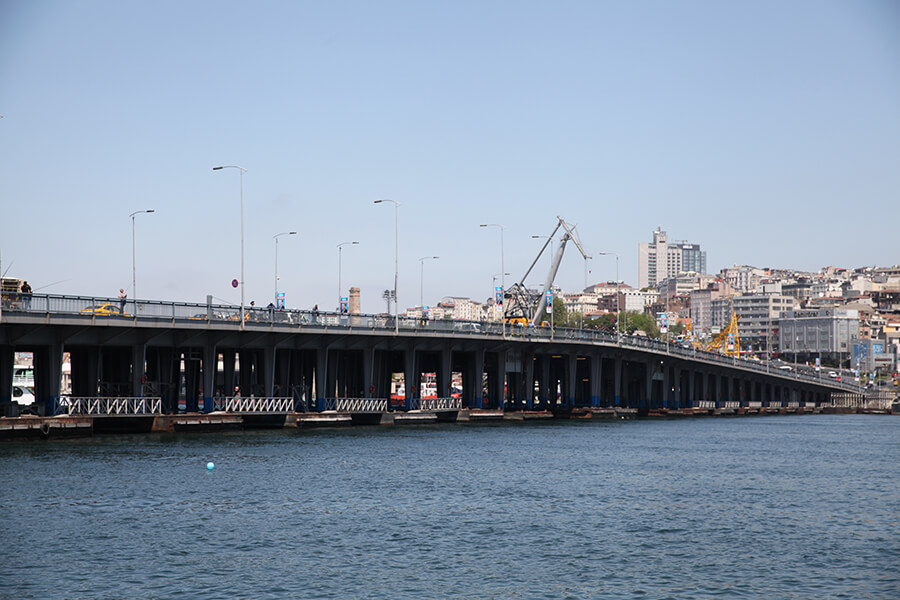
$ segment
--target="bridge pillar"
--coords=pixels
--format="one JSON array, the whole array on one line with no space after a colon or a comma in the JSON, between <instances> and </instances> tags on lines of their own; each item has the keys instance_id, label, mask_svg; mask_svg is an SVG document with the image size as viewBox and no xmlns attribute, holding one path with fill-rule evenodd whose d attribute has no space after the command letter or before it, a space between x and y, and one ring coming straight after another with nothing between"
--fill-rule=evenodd
<instances>
[{"instance_id":1,"label":"bridge pillar","mask_svg":"<svg viewBox=\"0 0 900 600\"><path fill-rule=\"evenodd\" d=\"M622 376L623 362L621 356L616 356L613 362L614 366L614 406L621 406L621 402L622 398L621 394L622 382Z\"/></svg>"},{"instance_id":2,"label":"bridge pillar","mask_svg":"<svg viewBox=\"0 0 900 600\"><path fill-rule=\"evenodd\" d=\"M678 409L682 408L682 371L681 367L677 366L673 368L674 374L674 386L673 395L674 407Z\"/></svg>"},{"instance_id":3,"label":"bridge pillar","mask_svg":"<svg viewBox=\"0 0 900 600\"><path fill-rule=\"evenodd\" d=\"M695 370L689 369L688 372L688 395L687 402L689 406L693 407L697 400L695 392L696 384L696 378L697 374Z\"/></svg>"},{"instance_id":4,"label":"bridge pillar","mask_svg":"<svg viewBox=\"0 0 900 600\"><path fill-rule=\"evenodd\" d=\"M477 349L474 353L473 378L474 394L474 404L473 408L482 408L483 404L483 389L484 367L484 351L481 349Z\"/></svg>"},{"instance_id":5,"label":"bridge pillar","mask_svg":"<svg viewBox=\"0 0 900 600\"><path fill-rule=\"evenodd\" d=\"M642 397L639 405L641 409L648 409L652 407L653 400L652 397L654 370L654 365L649 362L644 362L645 371L645 375L644 379L645 383Z\"/></svg>"},{"instance_id":6,"label":"bridge pillar","mask_svg":"<svg viewBox=\"0 0 900 600\"><path fill-rule=\"evenodd\" d=\"M505 349L497 351L497 366L495 374L495 381L494 386L496 390L497 406L498 410L504 410L506 402L507 390L506 372L507 366L507 352Z\"/></svg>"},{"instance_id":7,"label":"bridge pillar","mask_svg":"<svg viewBox=\"0 0 900 600\"><path fill-rule=\"evenodd\" d=\"M56 414L60 395L61 374L63 355L63 345L58 343L33 350L35 378L35 385L34 394L40 413L45 416L51 416Z\"/></svg>"},{"instance_id":8,"label":"bridge pillar","mask_svg":"<svg viewBox=\"0 0 900 600\"><path fill-rule=\"evenodd\" d=\"M535 356L532 350L523 354L522 365L524 375L523 388L523 396L525 400L525 409L529 411L533 409L534 401L534 382L535 384L534 371Z\"/></svg>"},{"instance_id":9,"label":"bridge pillar","mask_svg":"<svg viewBox=\"0 0 900 600\"><path fill-rule=\"evenodd\" d=\"M143 380L146 372L145 363L146 345L142 343L138 343L131 347L131 397L144 397Z\"/></svg>"},{"instance_id":10,"label":"bridge pillar","mask_svg":"<svg viewBox=\"0 0 900 600\"><path fill-rule=\"evenodd\" d=\"M208 342L202 349L201 365L202 379L202 412L208 413L214 411L214 402L215 390L218 368L218 354L215 344Z\"/></svg>"},{"instance_id":11,"label":"bridge pillar","mask_svg":"<svg viewBox=\"0 0 900 600\"><path fill-rule=\"evenodd\" d=\"M603 386L602 373L602 364L603 360L602 355L596 353L590 356L590 372L589 376L590 382L590 406L597 407L601 406L601 399Z\"/></svg>"},{"instance_id":12,"label":"bridge pillar","mask_svg":"<svg viewBox=\"0 0 900 600\"><path fill-rule=\"evenodd\" d=\"M373 346L368 346L363 349L363 378L365 397L370 398L376 397L377 390L374 383L375 359L375 350Z\"/></svg>"},{"instance_id":13,"label":"bridge pillar","mask_svg":"<svg viewBox=\"0 0 900 600\"><path fill-rule=\"evenodd\" d=\"M325 410L328 385L327 381L328 353L328 348L321 348L316 351L316 366L314 376L315 384L316 404L317 410L321 412Z\"/></svg>"},{"instance_id":14,"label":"bridge pillar","mask_svg":"<svg viewBox=\"0 0 900 600\"><path fill-rule=\"evenodd\" d=\"M544 354L539 356L539 369L540 369L538 385L538 403L547 410L551 408L550 393L550 363L551 359L549 355Z\"/></svg>"},{"instance_id":15,"label":"bridge pillar","mask_svg":"<svg viewBox=\"0 0 900 600\"><path fill-rule=\"evenodd\" d=\"M438 371L436 375L436 393L437 397L450 397L452 384L452 352L450 347L443 347L440 352L440 359Z\"/></svg>"},{"instance_id":16,"label":"bridge pillar","mask_svg":"<svg viewBox=\"0 0 900 600\"><path fill-rule=\"evenodd\" d=\"M296 362L296 352L288 349L277 349L275 359L275 386L273 395L281 397L292 396L291 389L291 378L292 362Z\"/></svg>"},{"instance_id":17,"label":"bridge pillar","mask_svg":"<svg viewBox=\"0 0 900 600\"><path fill-rule=\"evenodd\" d=\"M566 397L566 404L570 407L574 407L576 403L577 359L577 354L573 353L570 353L566 355L566 383L565 387Z\"/></svg>"},{"instance_id":18,"label":"bridge pillar","mask_svg":"<svg viewBox=\"0 0 900 600\"><path fill-rule=\"evenodd\" d=\"M422 397L418 389L421 378L417 366L415 345L411 344L405 349L404 356L404 376L405 398L405 407L407 411L411 409L413 399Z\"/></svg>"},{"instance_id":19,"label":"bridge pillar","mask_svg":"<svg viewBox=\"0 0 900 600\"><path fill-rule=\"evenodd\" d=\"M263 372L264 396L270 398L274 396L274 384L275 368L276 348L272 345L266 345L263 352L263 363L262 368Z\"/></svg>"},{"instance_id":20,"label":"bridge pillar","mask_svg":"<svg viewBox=\"0 0 900 600\"><path fill-rule=\"evenodd\" d=\"M230 349L226 350L222 349L223 375L222 397L229 397L234 395L235 381L235 362L236 352Z\"/></svg>"},{"instance_id":21,"label":"bridge pillar","mask_svg":"<svg viewBox=\"0 0 900 600\"><path fill-rule=\"evenodd\" d=\"M0 346L0 403L12 402L12 395L13 375L15 363L15 350L13 346Z\"/></svg>"}]
</instances>

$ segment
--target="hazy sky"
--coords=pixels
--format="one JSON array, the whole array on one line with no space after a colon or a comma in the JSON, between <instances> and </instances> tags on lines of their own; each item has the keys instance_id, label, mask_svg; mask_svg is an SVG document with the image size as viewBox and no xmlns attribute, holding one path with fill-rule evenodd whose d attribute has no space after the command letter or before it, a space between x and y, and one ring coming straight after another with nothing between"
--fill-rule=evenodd
<instances>
[{"instance_id":1,"label":"hazy sky","mask_svg":"<svg viewBox=\"0 0 900 600\"><path fill-rule=\"evenodd\" d=\"M500 273L500 231L478 223L503 223L507 283L520 279L535 256L559 215L576 225L587 252L619 252L621 279L636 285L638 243L650 241L656 226L706 249L711 273L736 263L817 271L820 267L900 264L900 4L891 0L580 2L473 1L415 2L2 1L0 7L0 244L2 269L46 293L111 296L132 283L132 211L155 208L135 220L138 297L204 302L207 294L237 304L241 295L229 283L240 275L239 171L211 171L218 164L243 165L246 296L264 306L274 296L274 234L295 229L299 234L279 238L279 286L291 307L334 308L338 300L338 242L359 240L343 250L342 287L360 286L366 313L385 309L380 293L394 284L394 208L379 198L399 200L400 308L419 305L421 256L441 256L425 263L425 304L456 294L484 301L491 293L491 276ZM570 244L557 280L569 292L585 286L585 263ZM589 283L615 278L615 259L597 255L590 263ZM545 256L533 284L544 278L549 261Z\"/></svg>"}]
</instances>

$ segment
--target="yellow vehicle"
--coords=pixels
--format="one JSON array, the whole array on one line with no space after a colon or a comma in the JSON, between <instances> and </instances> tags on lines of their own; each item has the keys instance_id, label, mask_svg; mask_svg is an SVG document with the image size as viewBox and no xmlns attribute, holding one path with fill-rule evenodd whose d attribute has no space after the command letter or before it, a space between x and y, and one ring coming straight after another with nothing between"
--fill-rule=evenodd
<instances>
[{"instance_id":1,"label":"yellow vehicle","mask_svg":"<svg viewBox=\"0 0 900 600\"><path fill-rule=\"evenodd\" d=\"M85 308L80 311L80 314L86 315L103 316L119 316L130 317L131 315L127 314L120 306L110 303L101 303L103 304L93 305Z\"/></svg>"}]
</instances>

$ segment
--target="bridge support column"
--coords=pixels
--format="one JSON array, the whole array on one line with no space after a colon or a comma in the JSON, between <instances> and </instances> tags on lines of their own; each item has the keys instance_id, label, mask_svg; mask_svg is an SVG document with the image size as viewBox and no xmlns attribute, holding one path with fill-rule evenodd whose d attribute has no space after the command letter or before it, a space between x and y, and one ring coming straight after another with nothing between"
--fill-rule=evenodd
<instances>
[{"instance_id":1,"label":"bridge support column","mask_svg":"<svg viewBox=\"0 0 900 600\"><path fill-rule=\"evenodd\" d=\"M590 403L592 407L597 407L601 406L602 384L602 365L603 359L601 354L595 354L590 357L590 396L591 394Z\"/></svg>"},{"instance_id":2,"label":"bridge support column","mask_svg":"<svg viewBox=\"0 0 900 600\"><path fill-rule=\"evenodd\" d=\"M565 354L565 391L564 402L570 408L575 406L576 402L577 361L577 354Z\"/></svg>"},{"instance_id":3,"label":"bridge support column","mask_svg":"<svg viewBox=\"0 0 900 600\"><path fill-rule=\"evenodd\" d=\"M621 402L622 398L621 394L622 378L622 370L623 366L621 357L616 357L613 362L614 364L614 406L621 406Z\"/></svg>"},{"instance_id":4,"label":"bridge support column","mask_svg":"<svg viewBox=\"0 0 900 600\"><path fill-rule=\"evenodd\" d=\"M474 353L473 383L474 387L474 408L482 409L483 403L483 389L484 367L484 351L478 348Z\"/></svg>"},{"instance_id":5,"label":"bridge support column","mask_svg":"<svg viewBox=\"0 0 900 600\"><path fill-rule=\"evenodd\" d=\"M644 396L641 401L640 406L641 409L648 409L652 407L653 403L652 393L653 387L653 382L654 368L652 363L647 362L644 364L645 368L645 375Z\"/></svg>"},{"instance_id":6,"label":"bridge support column","mask_svg":"<svg viewBox=\"0 0 900 600\"><path fill-rule=\"evenodd\" d=\"M325 411L327 391L329 389L327 380L328 354L327 348L319 348L316 353L316 368L314 376L315 380L316 405L318 411Z\"/></svg>"},{"instance_id":7,"label":"bridge support column","mask_svg":"<svg viewBox=\"0 0 900 600\"><path fill-rule=\"evenodd\" d=\"M506 401L507 389L506 379L507 361L507 350L501 350L497 352L497 366L495 376L495 384L497 403L498 410L504 410Z\"/></svg>"},{"instance_id":8,"label":"bridge support column","mask_svg":"<svg viewBox=\"0 0 900 600\"><path fill-rule=\"evenodd\" d=\"M218 354L215 344L211 343L207 343L202 350L201 364L202 378L202 404L201 411L207 413L214 411L214 402L215 390L218 368Z\"/></svg>"},{"instance_id":9,"label":"bridge support column","mask_svg":"<svg viewBox=\"0 0 900 600\"><path fill-rule=\"evenodd\" d=\"M63 361L63 346L59 343L54 343L33 352L35 372L35 385L34 394L42 415L47 416L56 415L60 394L62 359Z\"/></svg>"},{"instance_id":10,"label":"bridge support column","mask_svg":"<svg viewBox=\"0 0 900 600\"><path fill-rule=\"evenodd\" d=\"M410 344L406 349L404 353L404 376L405 398L405 407L407 411L411 409L413 399L422 397L418 389L421 378L417 366L415 345Z\"/></svg>"},{"instance_id":11,"label":"bridge support column","mask_svg":"<svg viewBox=\"0 0 900 600\"><path fill-rule=\"evenodd\" d=\"M227 397L234 395L235 379L235 358L236 354L234 350L222 350L223 372L223 381L222 396ZM212 396L216 396L214 392Z\"/></svg>"},{"instance_id":12,"label":"bridge support column","mask_svg":"<svg viewBox=\"0 0 900 600\"><path fill-rule=\"evenodd\" d=\"M447 347L440 350L440 362L436 380L436 393L437 397L450 397L452 384L452 353L451 348Z\"/></svg>"},{"instance_id":13,"label":"bridge support column","mask_svg":"<svg viewBox=\"0 0 900 600\"><path fill-rule=\"evenodd\" d=\"M131 347L131 397L144 397L143 386L143 379L146 373L145 366L145 360L146 346L142 342Z\"/></svg>"},{"instance_id":14,"label":"bridge support column","mask_svg":"<svg viewBox=\"0 0 900 600\"><path fill-rule=\"evenodd\" d=\"M682 403L682 368L677 366L673 368L674 375L673 396L674 407L677 409L683 408Z\"/></svg>"},{"instance_id":15,"label":"bridge support column","mask_svg":"<svg viewBox=\"0 0 900 600\"><path fill-rule=\"evenodd\" d=\"M0 402L12 402L12 397L13 374L15 363L15 350L13 346L2 346L0 349Z\"/></svg>"},{"instance_id":16,"label":"bridge support column","mask_svg":"<svg viewBox=\"0 0 900 600\"><path fill-rule=\"evenodd\" d=\"M522 367L523 371L523 396L525 400L525 409L529 411L533 409L534 401L534 368L535 358L534 353L529 351L524 353L522 359L523 363Z\"/></svg>"},{"instance_id":17,"label":"bridge support column","mask_svg":"<svg viewBox=\"0 0 900 600\"><path fill-rule=\"evenodd\" d=\"M539 388L538 398L539 404L548 410L551 408L550 391L550 363L551 359L550 356L545 354L540 356L539 363L540 371L538 388Z\"/></svg>"},{"instance_id":18,"label":"bridge support column","mask_svg":"<svg viewBox=\"0 0 900 600\"><path fill-rule=\"evenodd\" d=\"M376 397L377 390L374 383L374 374L375 368L374 364L375 360L375 351L373 347L368 346L363 349L363 373L365 397L370 398Z\"/></svg>"},{"instance_id":19,"label":"bridge support column","mask_svg":"<svg viewBox=\"0 0 900 600\"><path fill-rule=\"evenodd\" d=\"M272 345L267 345L264 349L263 366L264 396L270 398L274 396L275 358L276 360L276 348Z\"/></svg>"}]
</instances>

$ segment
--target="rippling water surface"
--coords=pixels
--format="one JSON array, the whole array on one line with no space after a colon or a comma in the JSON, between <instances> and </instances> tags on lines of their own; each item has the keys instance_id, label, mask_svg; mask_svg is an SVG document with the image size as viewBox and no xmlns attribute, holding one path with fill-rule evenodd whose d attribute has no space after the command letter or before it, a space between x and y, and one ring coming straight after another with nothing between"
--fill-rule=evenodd
<instances>
[{"instance_id":1,"label":"rippling water surface","mask_svg":"<svg viewBox=\"0 0 900 600\"><path fill-rule=\"evenodd\" d=\"M494 598L498 599L621 598L900 599L900 417L819 415L670 421L558 422L529 425L467 425L186 435L120 436L71 441L0 444L0 598L200 598Z\"/></svg>"}]
</instances>

